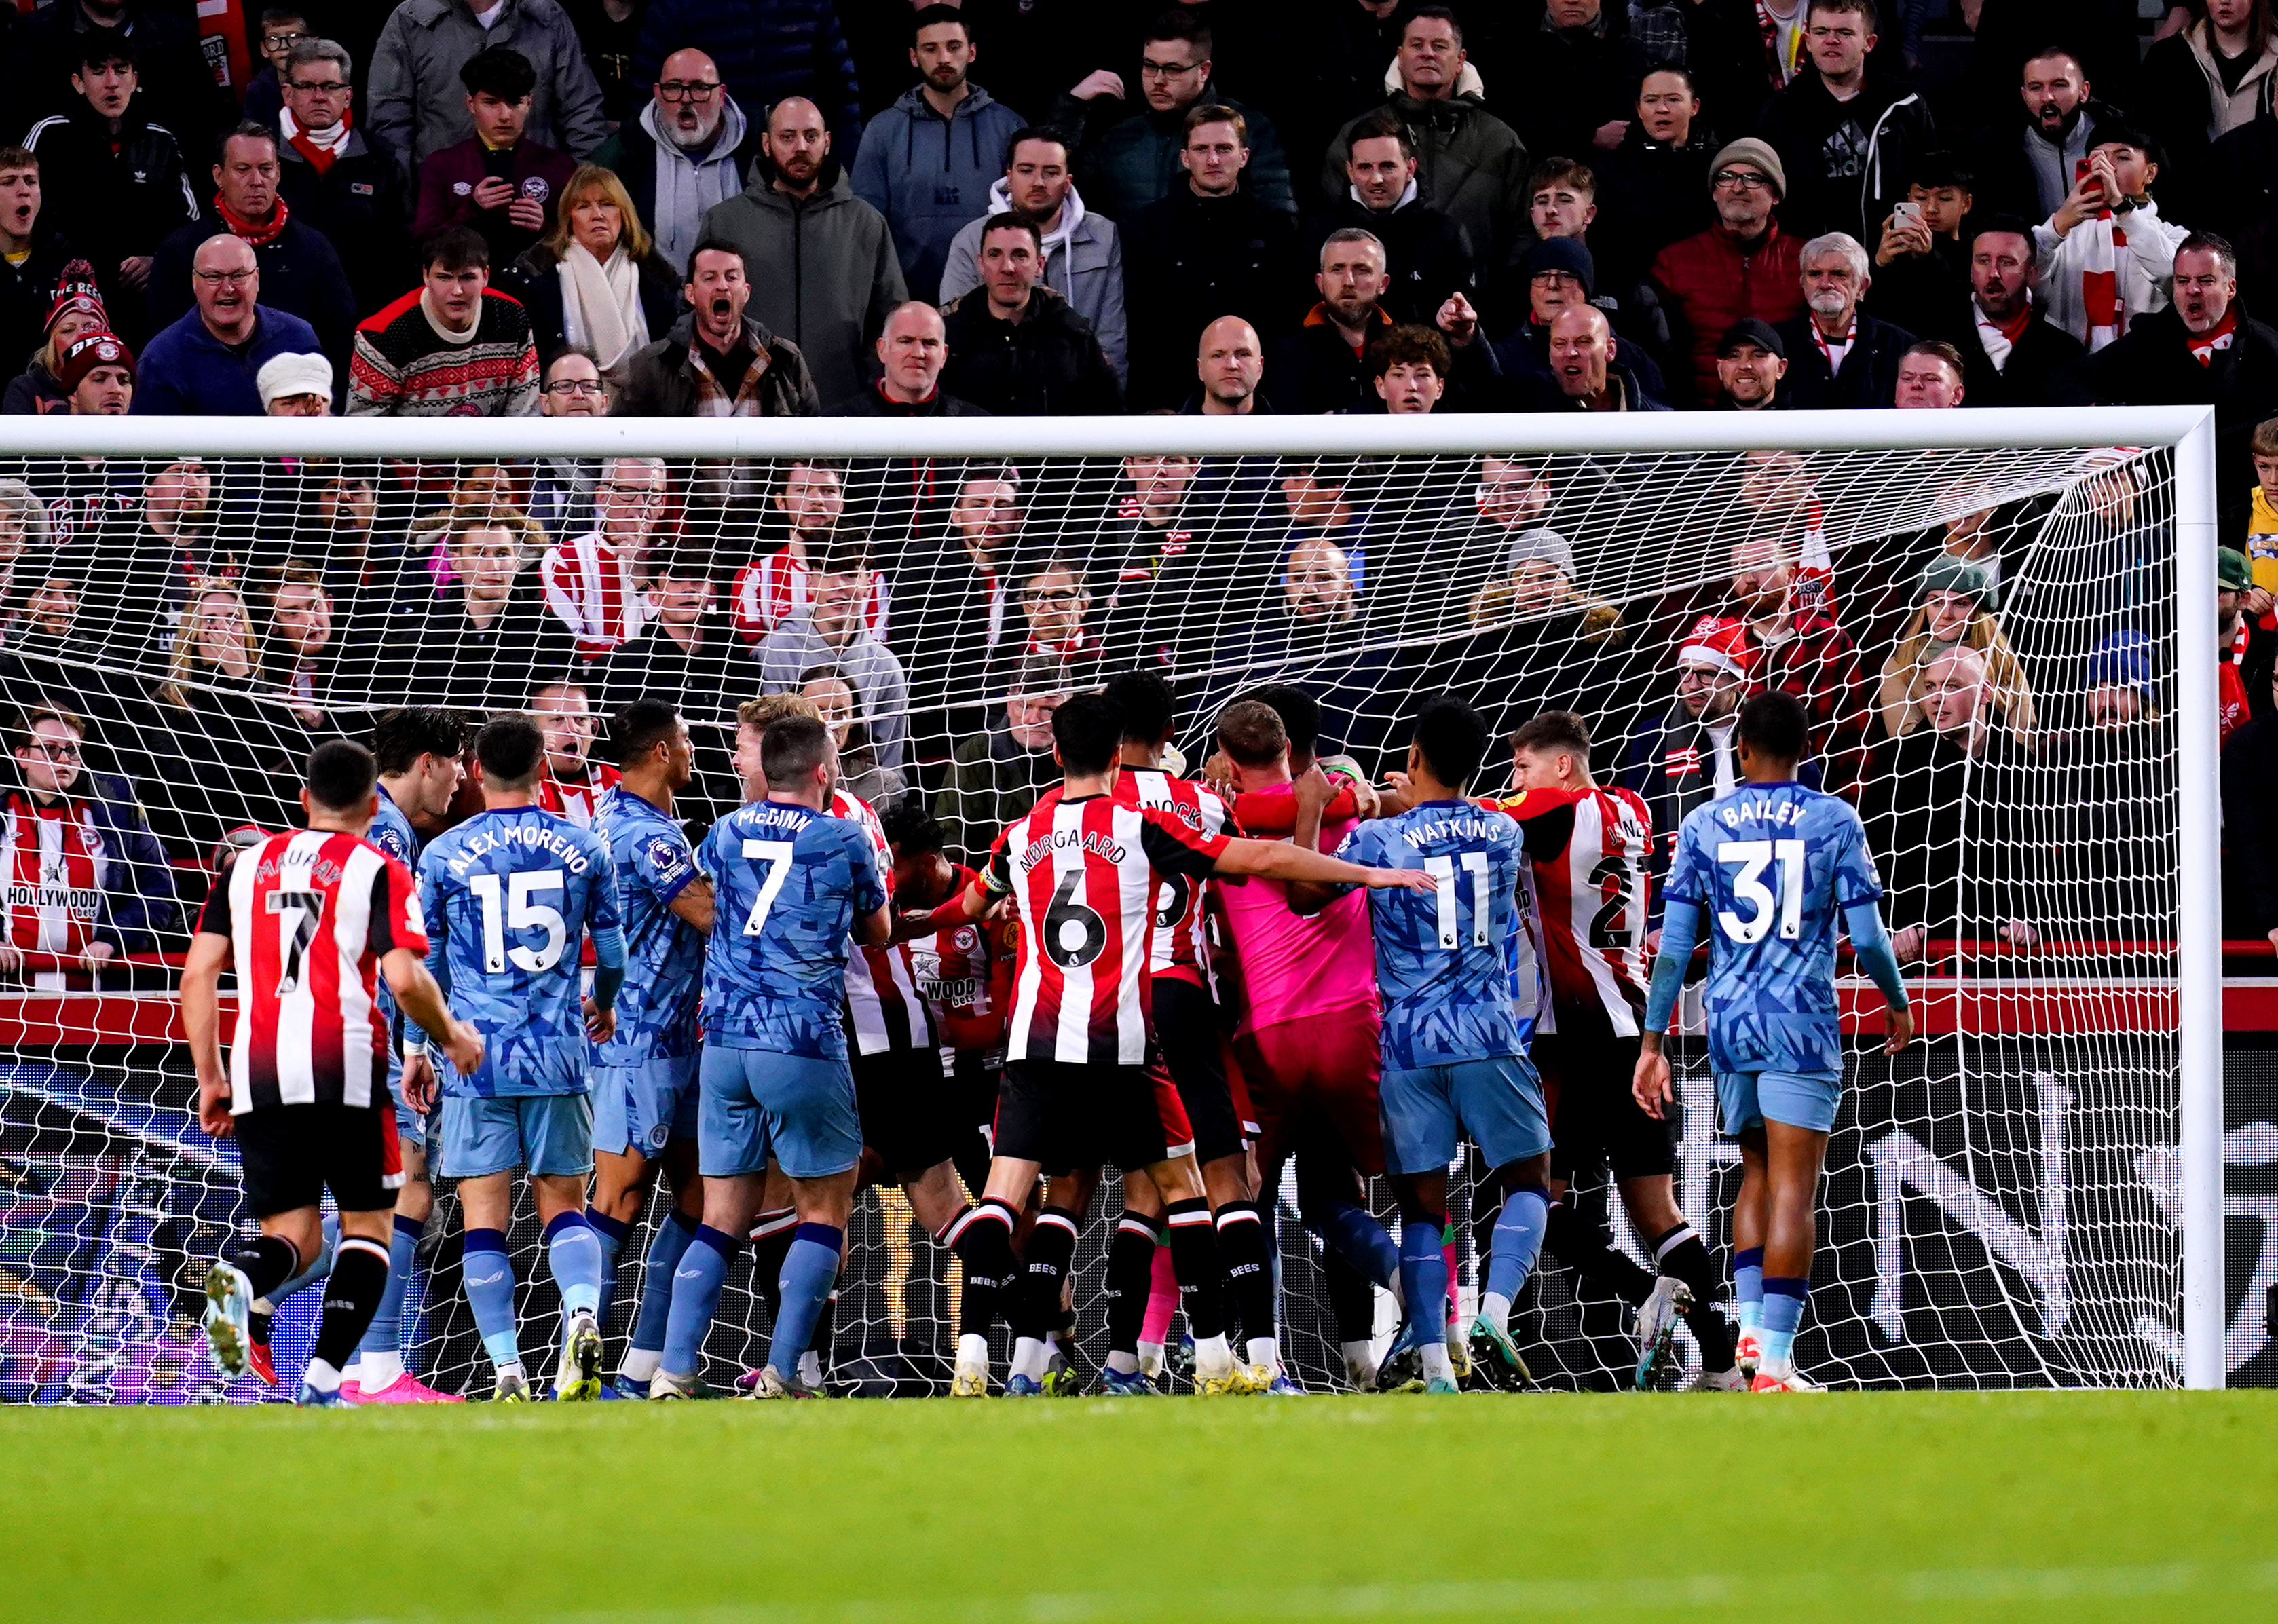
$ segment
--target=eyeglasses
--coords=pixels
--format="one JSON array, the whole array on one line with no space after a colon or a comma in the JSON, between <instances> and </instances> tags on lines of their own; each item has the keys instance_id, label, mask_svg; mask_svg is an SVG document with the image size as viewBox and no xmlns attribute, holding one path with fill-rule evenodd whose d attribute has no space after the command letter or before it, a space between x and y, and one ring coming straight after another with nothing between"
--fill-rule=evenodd
<instances>
[{"instance_id":1,"label":"eyeglasses","mask_svg":"<svg viewBox=\"0 0 2278 1624\"><path fill-rule=\"evenodd\" d=\"M626 506L639 507L656 507L666 500L663 492L606 484L600 487L600 491L609 495Z\"/></svg>"},{"instance_id":2,"label":"eyeglasses","mask_svg":"<svg viewBox=\"0 0 2278 1624\"><path fill-rule=\"evenodd\" d=\"M34 738L30 743L29 750L55 761L80 761L83 758L81 747L77 743Z\"/></svg>"},{"instance_id":3,"label":"eyeglasses","mask_svg":"<svg viewBox=\"0 0 2278 1624\"><path fill-rule=\"evenodd\" d=\"M699 104L708 103L721 88L717 82L685 81L667 80L657 83L656 90L661 98L668 102L685 101Z\"/></svg>"},{"instance_id":4,"label":"eyeglasses","mask_svg":"<svg viewBox=\"0 0 2278 1624\"><path fill-rule=\"evenodd\" d=\"M558 396L589 394L599 395L606 393L606 386L602 380L566 379L554 381L543 385L543 393Z\"/></svg>"},{"instance_id":5,"label":"eyeglasses","mask_svg":"<svg viewBox=\"0 0 2278 1624\"><path fill-rule=\"evenodd\" d=\"M1081 587L1065 587L1063 588L1033 590L1029 595L1031 601L1044 604L1072 603L1087 599L1089 594Z\"/></svg>"},{"instance_id":6,"label":"eyeglasses","mask_svg":"<svg viewBox=\"0 0 2278 1624\"><path fill-rule=\"evenodd\" d=\"M1712 185L1718 188L1734 188L1752 192L1768 188L1771 183L1769 178L1757 172L1722 170L1712 175Z\"/></svg>"},{"instance_id":7,"label":"eyeglasses","mask_svg":"<svg viewBox=\"0 0 2278 1624\"><path fill-rule=\"evenodd\" d=\"M1141 70L1143 77L1167 80L1194 72L1202 65L1198 62L1188 63L1165 63L1143 59Z\"/></svg>"},{"instance_id":8,"label":"eyeglasses","mask_svg":"<svg viewBox=\"0 0 2278 1624\"><path fill-rule=\"evenodd\" d=\"M264 51L286 49L313 37L310 34L300 32L271 34L264 33L263 42Z\"/></svg>"},{"instance_id":9,"label":"eyeglasses","mask_svg":"<svg viewBox=\"0 0 2278 1624\"><path fill-rule=\"evenodd\" d=\"M315 83L294 81L287 86L290 90L306 94L324 95L328 96L340 95L349 91L350 86L336 80Z\"/></svg>"},{"instance_id":10,"label":"eyeglasses","mask_svg":"<svg viewBox=\"0 0 2278 1624\"><path fill-rule=\"evenodd\" d=\"M257 279L258 272L257 268L234 271L196 271L193 272L195 279L210 286L216 286L223 284L243 285Z\"/></svg>"}]
</instances>

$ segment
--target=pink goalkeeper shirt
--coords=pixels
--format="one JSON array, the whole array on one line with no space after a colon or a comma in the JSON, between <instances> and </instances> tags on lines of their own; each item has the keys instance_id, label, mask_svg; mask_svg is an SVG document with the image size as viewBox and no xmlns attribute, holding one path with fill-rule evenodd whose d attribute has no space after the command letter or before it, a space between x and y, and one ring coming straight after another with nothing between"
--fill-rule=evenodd
<instances>
[{"instance_id":1,"label":"pink goalkeeper shirt","mask_svg":"<svg viewBox=\"0 0 2278 1624\"><path fill-rule=\"evenodd\" d=\"M1240 1029L1242 1033L1358 1005L1373 1005L1377 999L1372 929L1365 893L1357 891L1342 897L1316 917L1302 917L1290 911L1283 882L1252 876L1240 885L1220 885L1220 896L1239 959L1248 1006ZM1323 822L1319 849L1332 853L1357 820L1349 817ZM1286 784L1262 793L1291 795Z\"/></svg>"}]
</instances>

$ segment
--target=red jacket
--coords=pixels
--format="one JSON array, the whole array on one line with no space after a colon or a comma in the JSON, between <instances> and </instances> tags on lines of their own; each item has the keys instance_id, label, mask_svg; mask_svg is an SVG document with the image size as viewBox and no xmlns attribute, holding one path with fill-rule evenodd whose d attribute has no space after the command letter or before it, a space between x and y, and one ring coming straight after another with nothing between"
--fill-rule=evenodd
<instances>
[{"instance_id":1,"label":"red jacket","mask_svg":"<svg viewBox=\"0 0 2278 1624\"><path fill-rule=\"evenodd\" d=\"M1728 327L1750 316L1773 324L1800 315L1807 309L1800 284L1800 240L1784 233L1775 221L1753 252L1742 254L1737 240L1720 225L1666 247L1655 258L1648 275L1663 294L1676 339L1690 342L1694 406L1708 406L1717 400L1716 347ZM1682 383L1672 375L1671 391L1681 393Z\"/></svg>"},{"instance_id":2,"label":"red jacket","mask_svg":"<svg viewBox=\"0 0 2278 1624\"><path fill-rule=\"evenodd\" d=\"M1850 637L1824 613L1808 608L1789 610L1795 635L1777 644L1765 644L1751 627L1748 640L1756 652L1750 679L1757 690L1781 689L1802 702L1809 722L1808 754L1820 763L1825 791L1855 797L1867 761L1865 738L1870 710L1870 692Z\"/></svg>"}]
</instances>

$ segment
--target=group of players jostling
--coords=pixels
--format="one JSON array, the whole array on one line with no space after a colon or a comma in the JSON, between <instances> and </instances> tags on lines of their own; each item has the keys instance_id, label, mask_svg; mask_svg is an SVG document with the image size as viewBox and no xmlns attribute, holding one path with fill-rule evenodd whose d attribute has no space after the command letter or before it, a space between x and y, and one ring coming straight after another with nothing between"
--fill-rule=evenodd
<instances>
[{"instance_id":1,"label":"group of players jostling","mask_svg":"<svg viewBox=\"0 0 2278 1624\"><path fill-rule=\"evenodd\" d=\"M518 713L488 721L473 741L485 809L422 844L398 798L456 791L462 724L450 712L388 713L371 751L340 739L309 757L305 827L247 846L215 884L182 974L205 1129L237 1138L256 1234L210 1269L205 1324L218 1364L273 1382L266 1322L284 1295L322 1278L325 1303L301 1404L451 1402L403 1365L401 1305L429 1203L424 1159L456 1185L465 1226L462 1280L503 1402L541 1396L522 1361L508 1246L516 1170L527 1174L562 1305L552 1398L706 1398L703 1349L731 1262L747 1243L772 1316L767 1364L740 1383L757 1399L822 1396L829 1307L861 1182L898 1184L914 1216L963 1265L952 1393L988 1395L995 1321L1012 1331L1005 1397L1078 1391L1069 1272L1104 1168L1123 1179L1104 1283L1109 1349L1096 1391L1158 1394L1173 1304L1186 1314L1197 1393L1298 1393L1279 1358L1272 1214L1290 1160L1355 1386L1452 1393L1475 1370L1500 1387L1530 1381L1510 1319L1545 1247L1635 1308L1641 1387L1672 1380L1686 1323L1707 1390L1812 1391L1793 1356L1810 1275L1818 1178L1843 1079L1834 970L1838 933L1883 993L1891 1050L1912 1031L1861 824L1847 803L1796 783L1805 714L1785 693L1751 698L1737 721L1741 782L1677 832L1657 952L1646 975L1648 813L1636 796L1595 785L1582 720L1545 713L1510 737L1513 794L1474 798L1494 740L1475 711L1452 694L1421 704L1403 772L1376 787L1340 759L1316 762L1310 700L1275 688L1227 706L1200 781L1177 775L1173 695L1158 676L1133 673L1066 701L1051 719L1060 784L1003 830L979 873L947 861L933 821L914 805L880 816L840 788L834 736L804 698L781 695L743 706L735 755L746 800L692 846L672 808L693 773L689 730L669 705L636 702L611 721L619 776L583 820L548 807L540 728ZM1724 1282L1673 1199L1670 1070L1661 1048L1696 947L1707 945L1707 1042L1723 1131L1739 1140L1744 1175L1731 1219L1737 1328L1715 1308ZM604 1383L602 1329L617 1266L661 1173L674 1196L647 1248L640 1304L616 1375ZM1487 1173L1475 1201L1481 1264L1475 1314L1455 1311L1448 1174L1467 1141ZM1564 1201L1570 1178L1609 1171L1651 1270ZM1380 1362L1371 1355L1376 1286L1400 1302L1403 1324ZM1398 1198L1397 1240L1368 1210L1363 1178L1386 1173ZM235 971L235 1033L223 1061L218 990Z\"/></svg>"}]
</instances>

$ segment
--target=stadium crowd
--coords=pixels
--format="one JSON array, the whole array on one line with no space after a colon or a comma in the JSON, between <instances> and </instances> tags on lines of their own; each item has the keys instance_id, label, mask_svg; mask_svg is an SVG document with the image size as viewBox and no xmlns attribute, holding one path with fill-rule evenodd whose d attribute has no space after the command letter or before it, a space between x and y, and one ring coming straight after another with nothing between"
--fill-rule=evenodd
<instances>
[{"instance_id":1,"label":"stadium crowd","mask_svg":"<svg viewBox=\"0 0 2278 1624\"><path fill-rule=\"evenodd\" d=\"M140 0L59 0L0 20L0 341L9 413L704 416L1628 410L2212 402L2220 429L2229 934L2278 937L2272 677L2278 637L2278 334L2249 314L2278 244L2278 35L2269 0L2178 5L2143 39L2131 4L1910 0L1538 0L1449 7L1392 0L1122 4L680 0L425 0L248 11L257 75L220 87L188 9ZM1373 771L1407 695L1456 687L1508 724L1555 705L1591 717L1605 768L1647 797L1663 842L1689 808L1732 783L1731 714L1754 686L1804 698L1819 780L1857 797L1893 868L1897 942L2126 936L2160 852L2070 860L2077 884L1958 888L2037 817L2078 851L2147 838L2127 812L2171 747L2162 629L2142 607L2154 481L2118 467L2071 499L2114 566L2099 587L2016 592L2022 541L2049 508L1945 489L1924 532L1830 553L1809 469L1784 453L1720 460L1702 591L1591 580L1575 538L1607 523L1612 474L1586 461L1127 459L1119 463L261 463L13 458L0 472L0 683L13 708L7 971L62 986L180 942L217 849L240 827L285 827L309 743L400 704L539 713L557 804L599 786L598 721L638 697L675 703L698 728L697 817L733 807L736 705L760 692L806 694L836 728L860 795L927 803L967 861L1052 778L1048 713L1076 688L1137 665L1173 677L1198 724L1259 679L1297 682L1321 703L1324 735Z\"/></svg>"}]
</instances>

